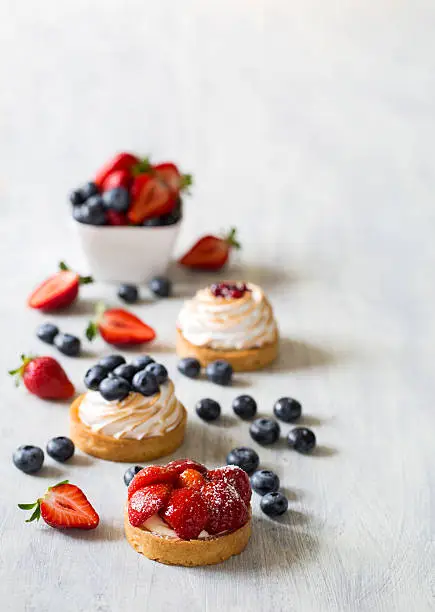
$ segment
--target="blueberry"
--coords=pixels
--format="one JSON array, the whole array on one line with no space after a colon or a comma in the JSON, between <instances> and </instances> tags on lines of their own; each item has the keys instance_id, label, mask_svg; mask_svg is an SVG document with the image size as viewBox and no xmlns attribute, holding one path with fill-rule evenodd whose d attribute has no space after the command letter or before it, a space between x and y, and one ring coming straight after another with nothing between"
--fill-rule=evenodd
<instances>
[{"instance_id":1,"label":"blueberry","mask_svg":"<svg viewBox=\"0 0 435 612\"><path fill-rule=\"evenodd\" d=\"M242 395L237 397L233 400L232 407L236 415L245 420L250 419L254 417L257 411L257 405L255 401L251 396L247 395Z\"/></svg>"},{"instance_id":2,"label":"blueberry","mask_svg":"<svg viewBox=\"0 0 435 612\"><path fill-rule=\"evenodd\" d=\"M157 227L163 225L160 221L160 217L151 217L153 218L146 219L143 223L142 225L146 227Z\"/></svg>"},{"instance_id":3,"label":"blueberry","mask_svg":"<svg viewBox=\"0 0 435 612\"><path fill-rule=\"evenodd\" d=\"M54 339L59 332L58 327L50 323L44 323L38 327L37 332L37 337L41 340L49 344L53 344Z\"/></svg>"},{"instance_id":4,"label":"blueberry","mask_svg":"<svg viewBox=\"0 0 435 612\"><path fill-rule=\"evenodd\" d=\"M84 203L85 200L82 189L76 189L71 192L69 196L70 203L74 206L79 206Z\"/></svg>"},{"instance_id":5,"label":"blueberry","mask_svg":"<svg viewBox=\"0 0 435 612\"><path fill-rule=\"evenodd\" d=\"M168 379L168 373L166 368L162 364L156 363L151 363L146 366L145 371L153 374L156 378L159 385L165 383Z\"/></svg>"},{"instance_id":6,"label":"blueberry","mask_svg":"<svg viewBox=\"0 0 435 612\"><path fill-rule=\"evenodd\" d=\"M200 362L195 358L191 358L187 357L180 360L177 367L180 372L186 376L190 378L196 378L200 375L201 367Z\"/></svg>"},{"instance_id":7,"label":"blueberry","mask_svg":"<svg viewBox=\"0 0 435 612\"><path fill-rule=\"evenodd\" d=\"M98 188L94 182L87 182L80 190L84 201L88 200L91 197L95 195L99 194Z\"/></svg>"},{"instance_id":8,"label":"blueberry","mask_svg":"<svg viewBox=\"0 0 435 612\"><path fill-rule=\"evenodd\" d=\"M84 378L84 382L87 388L91 390L97 391L101 382L107 377L108 371L107 369L100 365L95 365L89 369L86 373Z\"/></svg>"},{"instance_id":9,"label":"blueberry","mask_svg":"<svg viewBox=\"0 0 435 612\"><path fill-rule=\"evenodd\" d=\"M144 371L139 371L133 378L132 382L132 386L135 391L145 396L150 396L154 395L159 392L159 385L156 377L152 373Z\"/></svg>"},{"instance_id":10,"label":"blueberry","mask_svg":"<svg viewBox=\"0 0 435 612\"><path fill-rule=\"evenodd\" d=\"M170 297L172 290L172 284L170 280L166 277L158 276L151 279L149 283L149 287L153 294L159 297Z\"/></svg>"},{"instance_id":11,"label":"blueberry","mask_svg":"<svg viewBox=\"0 0 435 612\"><path fill-rule=\"evenodd\" d=\"M80 223L87 224L88 222L88 211L87 206L84 205L80 206L75 206L73 209L73 217L76 221Z\"/></svg>"},{"instance_id":12,"label":"blueberry","mask_svg":"<svg viewBox=\"0 0 435 612\"><path fill-rule=\"evenodd\" d=\"M130 202L130 198L129 191L124 187L120 186L109 190L104 193L102 197L105 208L113 210L120 213L127 212Z\"/></svg>"},{"instance_id":13,"label":"blueberry","mask_svg":"<svg viewBox=\"0 0 435 612\"><path fill-rule=\"evenodd\" d=\"M135 374L139 371L134 365L130 364L121 364L114 369L112 373L115 376L120 377L127 380L130 384Z\"/></svg>"},{"instance_id":14,"label":"blueberry","mask_svg":"<svg viewBox=\"0 0 435 612\"><path fill-rule=\"evenodd\" d=\"M259 418L254 421L251 425L249 430L252 438L258 443L263 445L267 445L272 444L278 440L280 433L280 428L279 424L275 420L267 418Z\"/></svg>"},{"instance_id":15,"label":"blueberry","mask_svg":"<svg viewBox=\"0 0 435 612\"><path fill-rule=\"evenodd\" d=\"M254 473L251 477L251 485L254 491L261 495L262 495L279 490L280 482L278 476L273 472L269 470L259 470Z\"/></svg>"},{"instance_id":16,"label":"blueberry","mask_svg":"<svg viewBox=\"0 0 435 612\"><path fill-rule=\"evenodd\" d=\"M125 471L124 476L124 481L126 486L129 486L130 483L133 478L137 473L143 469L143 467L141 466L136 465L129 468Z\"/></svg>"},{"instance_id":17,"label":"blueberry","mask_svg":"<svg viewBox=\"0 0 435 612\"><path fill-rule=\"evenodd\" d=\"M293 448L297 451L301 453L308 453L312 451L316 444L316 437L314 433L309 429L304 427L298 427L291 430L288 434L287 441L289 446Z\"/></svg>"},{"instance_id":18,"label":"blueberry","mask_svg":"<svg viewBox=\"0 0 435 612\"><path fill-rule=\"evenodd\" d=\"M13 454L13 462L16 467L22 471L29 474L38 472L42 467L44 460L44 454L41 448L29 445L25 445L17 448Z\"/></svg>"},{"instance_id":19,"label":"blueberry","mask_svg":"<svg viewBox=\"0 0 435 612\"><path fill-rule=\"evenodd\" d=\"M196 412L200 418L206 421L213 421L219 418L221 412L221 408L218 402L214 400L209 398L205 398L200 400L195 407Z\"/></svg>"},{"instance_id":20,"label":"blueberry","mask_svg":"<svg viewBox=\"0 0 435 612\"><path fill-rule=\"evenodd\" d=\"M130 384L124 379L119 377L111 376L113 377L108 377L102 380L99 386L99 391L104 399L108 401L119 401L125 398L130 393L131 389Z\"/></svg>"},{"instance_id":21,"label":"blueberry","mask_svg":"<svg viewBox=\"0 0 435 612\"><path fill-rule=\"evenodd\" d=\"M275 517L279 516L283 514L287 511L288 507L288 500L282 493L278 492L271 492L264 495L261 500L260 505L261 509L264 513L270 517Z\"/></svg>"},{"instance_id":22,"label":"blueberry","mask_svg":"<svg viewBox=\"0 0 435 612\"><path fill-rule=\"evenodd\" d=\"M112 371L118 366L127 362L122 355L114 354L102 358L99 360L98 365L102 366L108 371Z\"/></svg>"},{"instance_id":23,"label":"blueberry","mask_svg":"<svg viewBox=\"0 0 435 612\"><path fill-rule=\"evenodd\" d=\"M121 284L118 289L117 294L120 299L127 303L134 303L138 301L139 294L137 286L130 284Z\"/></svg>"},{"instance_id":24,"label":"blueberry","mask_svg":"<svg viewBox=\"0 0 435 612\"><path fill-rule=\"evenodd\" d=\"M232 381L233 369L230 363L224 360L217 360L207 365L206 370L206 375L209 380L214 383L225 386L230 385Z\"/></svg>"},{"instance_id":25,"label":"blueberry","mask_svg":"<svg viewBox=\"0 0 435 612\"><path fill-rule=\"evenodd\" d=\"M232 449L226 458L226 463L229 465L236 465L245 471L249 475L253 473L258 468L259 464L259 457L257 453L252 449L247 447L240 447Z\"/></svg>"},{"instance_id":26,"label":"blueberry","mask_svg":"<svg viewBox=\"0 0 435 612\"><path fill-rule=\"evenodd\" d=\"M107 220L105 210L99 206L95 206L91 210L86 203L79 207L75 207L73 212L73 216L75 220L79 222L84 224L100 226L105 225Z\"/></svg>"},{"instance_id":27,"label":"blueberry","mask_svg":"<svg viewBox=\"0 0 435 612\"><path fill-rule=\"evenodd\" d=\"M302 409L301 404L296 400L292 398L288 397L283 397L277 400L273 408L273 412L277 418L285 422L292 422L297 420L301 417Z\"/></svg>"},{"instance_id":28,"label":"blueberry","mask_svg":"<svg viewBox=\"0 0 435 612\"><path fill-rule=\"evenodd\" d=\"M69 356L74 357L79 356L81 349L81 342L79 338L70 334L64 334L60 333L55 337L54 342L57 349L62 353Z\"/></svg>"},{"instance_id":29,"label":"blueberry","mask_svg":"<svg viewBox=\"0 0 435 612\"><path fill-rule=\"evenodd\" d=\"M48 455L54 459L60 462L64 462L73 456L75 449L74 443L68 437L60 436L52 439L48 442L46 449Z\"/></svg>"},{"instance_id":30,"label":"blueberry","mask_svg":"<svg viewBox=\"0 0 435 612\"><path fill-rule=\"evenodd\" d=\"M136 367L138 371L140 370L144 370L149 363L154 363L155 361L151 356L147 355L143 355L138 357L137 357L132 361L132 365Z\"/></svg>"}]
</instances>

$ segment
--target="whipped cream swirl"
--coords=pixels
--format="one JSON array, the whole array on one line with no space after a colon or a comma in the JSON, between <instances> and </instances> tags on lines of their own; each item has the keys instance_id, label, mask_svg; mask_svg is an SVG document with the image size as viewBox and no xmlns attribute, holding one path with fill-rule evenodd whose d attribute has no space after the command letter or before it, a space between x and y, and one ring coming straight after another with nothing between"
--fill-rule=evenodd
<instances>
[{"instance_id":1,"label":"whipped cream swirl","mask_svg":"<svg viewBox=\"0 0 435 612\"><path fill-rule=\"evenodd\" d=\"M161 436L175 429L183 419L183 407L175 395L173 382L169 380L161 385L159 393L150 397L146 397L138 393L131 392L123 401L106 401L98 391L88 391L81 402L79 409L79 419L94 432L99 433L119 439L132 439L141 440L148 437Z\"/></svg>"},{"instance_id":2,"label":"whipped cream swirl","mask_svg":"<svg viewBox=\"0 0 435 612\"><path fill-rule=\"evenodd\" d=\"M260 287L248 282L247 290L241 298L234 299L214 296L209 288L198 291L194 298L186 302L179 315L177 325L186 340L196 346L202 346L220 350L231 349L250 349L260 347L275 340L277 333L277 327L271 306Z\"/></svg>"}]
</instances>

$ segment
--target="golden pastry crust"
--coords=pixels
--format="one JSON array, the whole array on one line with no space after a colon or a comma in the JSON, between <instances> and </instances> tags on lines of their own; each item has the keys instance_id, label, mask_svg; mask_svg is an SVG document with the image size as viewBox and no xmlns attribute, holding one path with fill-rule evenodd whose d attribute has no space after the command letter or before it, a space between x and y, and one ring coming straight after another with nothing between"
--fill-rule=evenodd
<instances>
[{"instance_id":1,"label":"golden pastry crust","mask_svg":"<svg viewBox=\"0 0 435 612\"><path fill-rule=\"evenodd\" d=\"M161 436L153 436L142 440L126 439L119 439L99 433L93 431L80 420L78 415L79 407L84 395L80 395L72 404L70 410L70 436L76 446L85 453L110 461L136 463L147 462L170 454L178 448L183 442L187 418L187 413L183 405L183 419L175 429Z\"/></svg>"},{"instance_id":2,"label":"golden pastry crust","mask_svg":"<svg viewBox=\"0 0 435 612\"><path fill-rule=\"evenodd\" d=\"M124 512L124 527L127 540L134 550L150 559L167 565L198 566L216 564L224 561L234 555L240 554L247 546L251 532L251 519L243 526L234 532L208 539L186 540L165 537L157 535L139 527L134 527L130 524L127 511Z\"/></svg>"},{"instance_id":3,"label":"golden pastry crust","mask_svg":"<svg viewBox=\"0 0 435 612\"><path fill-rule=\"evenodd\" d=\"M252 349L228 350L217 350L206 347L196 346L187 341L180 330L177 327L176 353L181 357L194 357L198 359L203 367L216 360L221 359L228 361L236 372L242 372L259 370L265 367L274 361L278 355L279 337L277 332L273 342L260 347Z\"/></svg>"}]
</instances>

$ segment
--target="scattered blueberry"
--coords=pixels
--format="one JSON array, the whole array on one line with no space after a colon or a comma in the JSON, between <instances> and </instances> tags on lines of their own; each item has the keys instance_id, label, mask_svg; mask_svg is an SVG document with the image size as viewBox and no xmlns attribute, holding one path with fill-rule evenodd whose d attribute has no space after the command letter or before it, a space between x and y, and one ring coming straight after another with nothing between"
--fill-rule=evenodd
<instances>
[{"instance_id":1,"label":"scattered blueberry","mask_svg":"<svg viewBox=\"0 0 435 612\"><path fill-rule=\"evenodd\" d=\"M310 429L303 427L298 427L291 430L288 434L287 441L289 446L293 448L297 451L301 453L308 453L312 451L316 444L316 437L314 433Z\"/></svg>"},{"instance_id":2,"label":"scattered blueberry","mask_svg":"<svg viewBox=\"0 0 435 612\"><path fill-rule=\"evenodd\" d=\"M114 354L102 358L99 360L98 365L102 366L108 371L112 371L118 366L127 362L122 355Z\"/></svg>"},{"instance_id":3,"label":"scattered blueberry","mask_svg":"<svg viewBox=\"0 0 435 612\"><path fill-rule=\"evenodd\" d=\"M200 400L195 407L196 412L200 418L206 421L213 421L219 418L221 412L221 408L218 402L212 399L206 398Z\"/></svg>"},{"instance_id":4,"label":"scattered blueberry","mask_svg":"<svg viewBox=\"0 0 435 612\"><path fill-rule=\"evenodd\" d=\"M43 323L38 327L37 332L37 337L41 340L49 344L53 344L54 340L59 331L58 327L50 323Z\"/></svg>"},{"instance_id":5,"label":"scattered blueberry","mask_svg":"<svg viewBox=\"0 0 435 612\"><path fill-rule=\"evenodd\" d=\"M75 449L74 443L67 437L61 436L51 439L48 443L46 449L48 455L54 459L60 462L64 462L73 456Z\"/></svg>"},{"instance_id":6,"label":"scattered blueberry","mask_svg":"<svg viewBox=\"0 0 435 612\"><path fill-rule=\"evenodd\" d=\"M156 363L151 363L146 366L145 371L153 374L156 378L159 385L163 384L167 381L168 377L168 373L166 368L162 364Z\"/></svg>"},{"instance_id":7,"label":"scattered blueberry","mask_svg":"<svg viewBox=\"0 0 435 612\"><path fill-rule=\"evenodd\" d=\"M144 370L150 363L154 363L155 361L151 356L147 355L144 355L137 357L132 361L132 365L133 365L139 370Z\"/></svg>"},{"instance_id":8,"label":"scattered blueberry","mask_svg":"<svg viewBox=\"0 0 435 612\"><path fill-rule=\"evenodd\" d=\"M206 370L206 375L209 380L214 383L225 386L230 385L232 381L233 369L230 363L224 360L217 360L207 365Z\"/></svg>"},{"instance_id":9,"label":"scattered blueberry","mask_svg":"<svg viewBox=\"0 0 435 612\"><path fill-rule=\"evenodd\" d=\"M82 189L77 189L71 192L69 197L70 201L73 206L78 206L84 203L85 200Z\"/></svg>"},{"instance_id":10,"label":"scattered blueberry","mask_svg":"<svg viewBox=\"0 0 435 612\"><path fill-rule=\"evenodd\" d=\"M98 188L94 182L87 182L80 190L84 201L95 195L99 194Z\"/></svg>"},{"instance_id":11,"label":"scattered blueberry","mask_svg":"<svg viewBox=\"0 0 435 612\"><path fill-rule=\"evenodd\" d=\"M288 507L288 500L282 493L274 491L266 494L261 498L260 506L263 512L270 517L275 517L279 516L283 514L287 511Z\"/></svg>"},{"instance_id":12,"label":"scattered blueberry","mask_svg":"<svg viewBox=\"0 0 435 612\"><path fill-rule=\"evenodd\" d=\"M143 469L143 467L141 466L136 465L129 468L128 468L124 474L124 481L126 486L129 486L130 483L133 478L137 473Z\"/></svg>"},{"instance_id":13,"label":"scattered blueberry","mask_svg":"<svg viewBox=\"0 0 435 612\"><path fill-rule=\"evenodd\" d=\"M22 471L29 474L38 472L42 467L44 460L44 454L41 448L29 445L25 445L17 448L13 454L13 462L16 467Z\"/></svg>"},{"instance_id":14,"label":"scattered blueberry","mask_svg":"<svg viewBox=\"0 0 435 612\"><path fill-rule=\"evenodd\" d=\"M115 376L121 377L131 383L134 376L138 371L137 367L131 364L121 364L114 369L112 373Z\"/></svg>"},{"instance_id":15,"label":"scattered blueberry","mask_svg":"<svg viewBox=\"0 0 435 612\"><path fill-rule=\"evenodd\" d=\"M264 495L268 493L276 491L279 489L280 483L278 476L273 472L269 470L259 470L254 473L251 477L251 485L254 491L260 495Z\"/></svg>"},{"instance_id":16,"label":"scattered blueberry","mask_svg":"<svg viewBox=\"0 0 435 612\"><path fill-rule=\"evenodd\" d=\"M247 395L242 395L237 397L233 400L232 407L236 415L245 420L248 420L254 417L257 411L257 405L255 401L251 396Z\"/></svg>"},{"instance_id":17,"label":"scattered blueberry","mask_svg":"<svg viewBox=\"0 0 435 612\"><path fill-rule=\"evenodd\" d=\"M127 212L130 202L130 198L129 191L125 188L121 186L109 190L104 193L102 197L104 205L107 209L111 209L121 213Z\"/></svg>"},{"instance_id":18,"label":"scattered blueberry","mask_svg":"<svg viewBox=\"0 0 435 612\"><path fill-rule=\"evenodd\" d=\"M118 289L117 294L120 299L127 303L134 303L138 301L139 294L137 286L130 284L121 284Z\"/></svg>"},{"instance_id":19,"label":"scattered blueberry","mask_svg":"<svg viewBox=\"0 0 435 612\"><path fill-rule=\"evenodd\" d=\"M89 369L86 373L84 378L84 382L87 388L91 390L97 391L101 382L107 377L108 371L105 367L97 364Z\"/></svg>"},{"instance_id":20,"label":"scattered blueberry","mask_svg":"<svg viewBox=\"0 0 435 612\"><path fill-rule=\"evenodd\" d=\"M249 430L251 436L254 440L260 444L265 445L273 444L279 438L280 432L280 427L277 421L267 418L259 418L254 421L251 425Z\"/></svg>"},{"instance_id":21,"label":"scattered blueberry","mask_svg":"<svg viewBox=\"0 0 435 612\"><path fill-rule=\"evenodd\" d=\"M145 396L150 396L154 395L159 392L159 385L156 377L152 373L144 371L139 371L133 378L132 382L132 386L135 391Z\"/></svg>"},{"instance_id":22,"label":"scattered blueberry","mask_svg":"<svg viewBox=\"0 0 435 612\"><path fill-rule=\"evenodd\" d=\"M108 401L119 401L123 399L130 393L131 389L130 384L125 379L118 377L113 376L103 379L99 386L99 391L104 399Z\"/></svg>"},{"instance_id":23,"label":"scattered blueberry","mask_svg":"<svg viewBox=\"0 0 435 612\"><path fill-rule=\"evenodd\" d=\"M259 457L257 453L252 449L247 447L239 447L231 450L226 459L226 463L229 465L236 465L245 471L249 475L253 473L258 468L259 464Z\"/></svg>"},{"instance_id":24,"label":"scattered blueberry","mask_svg":"<svg viewBox=\"0 0 435 612\"><path fill-rule=\"evenodd\" d=\"M196 378L200 375L201 367L200 362L195 358L191 358L187 357L180 360L177 367L180 372L184 375L190 378Z\"/></svg>"},{"instance_id":25,"label":"scattered blueberry","mask_svg":"<svg viewBox=\"0 0 435 612\"><path fill-rule=\"evenodd\" d=\"M277 400L273 408L273 412L277 418L285 422L292 422L297 420L301 417L302 409L300 402L292 398L288 397L284 397Z\"/></svg>"},{"instance_id":26,"label":"scattered blueberry","mask_svg":"<svg viewBox=\"0 0 435 612\"><path fill-rule=\"evenodd\" d=\"M81 349L81 342L79 338L70 334L65 334L59 333L54 339L54 344L59 351L64 354L73 357L79 356Z\"/></svg>"},{"instance_id":27,"label":"scattered blueberry","mask_svg":"<svg viewBox=\"0 0 435 612\"><path fill-rule=\"evenodd\" d=\"M157 276L152 279L149 283L149 288L156 296L161 297L170 297L172 290L172 284L170 280L166 277L161 276Z\"/></svg>"}]
</instances>

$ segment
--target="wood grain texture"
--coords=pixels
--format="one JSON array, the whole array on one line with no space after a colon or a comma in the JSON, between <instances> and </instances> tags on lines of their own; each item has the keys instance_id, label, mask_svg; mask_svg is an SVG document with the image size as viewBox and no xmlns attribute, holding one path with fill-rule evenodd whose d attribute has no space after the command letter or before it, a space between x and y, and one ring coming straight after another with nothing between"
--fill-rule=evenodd
<instances>
[{"instance_id":1,"label":"wood grain texture","mask_svg":"<svg viewBox=\"0 0 435 612\"><path fill-rule=\"evenodd\" d=\"M0 5L0 216L2 298L0 302L2 394L0 429L0 607L3 612L117 612L132 610L338 612L424 612L434 609L434 353L434 168L434 4L425 0L329 2L269 0L171 1L39 2L4 0ZM288 394L302 401L306 423L315 429L320 447L312 457L298 456L282 444L260 451L262 466L276 470L290 499L290 511L281 522L263 517L254 499L253 536L246 552L221 566L196 569L163 567L136 555L124 540L122 518L125 490L122 478L125 467L78 454L68 466L48 460L40 476L24 476L11 465L11 452L21 443L44 446L50 437L68 432L68 406L42 402L15 388L5 375L23 351L54 353L37 341L33 333L43 316L24 308L29 289L63 258L78 268L83 262L69 224L65 193L86 178L111 151L125 148L153 153L156 159L173 158L197 178L178 246L180 253L200 233L238 226L244 248L230 275L264 285L274 306L283 338L281 358L269 371L239 375L233 389L183 379L176 370L174 321L183 299L209 278L175 271L177 297L157 303L147 298L135 310L160 333L154 352L168 367L190 416L187 439L176 456L190 455L214 466L222 463L232 446L250 443L248 427L233 416L229 404L238 393L253 393L263 414L270 414L274 400ZM26 523L16 504L35 499L47 486L67 477L82 487L101 514L101 526L94 533L71 535ZM88 286L71 314L51 317L65 332L81 333L98 297L117 304L113 287ZM59 358L81 391L83 371L107 348L98 341L82 359ZM207 395L222 402L223 422L209 426L196 419L194 402Z\"/></svg>"}]
</instances>

